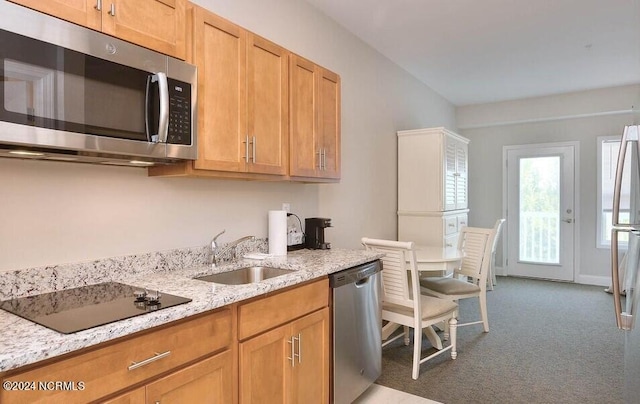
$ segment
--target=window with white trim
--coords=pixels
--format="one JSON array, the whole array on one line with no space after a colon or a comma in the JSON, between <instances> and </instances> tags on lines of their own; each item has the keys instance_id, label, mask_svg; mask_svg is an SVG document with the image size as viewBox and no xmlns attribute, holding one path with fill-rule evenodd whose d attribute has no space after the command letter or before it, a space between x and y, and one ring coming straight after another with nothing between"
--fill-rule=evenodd
<instances>
[{"instance_id":1,"label":"window with white trim","mask_svg":"<svg viewBox=\"0 0 640 404\"><path fill-rule=\"evenodd\" d=\"M620 136L603 136L597 138L598 167L597 196L596 248L610 248L611 242L613 195L617 163L621 140ZM631 168L636 166L635 161L637 157L633 147L628 147L622 181L620 216L621 222L629 223L631 212L635 204L631 197L632 193ZM626 247L627 233L621 232L619 236L620 247Z\"/></svg>"}]
</instances>

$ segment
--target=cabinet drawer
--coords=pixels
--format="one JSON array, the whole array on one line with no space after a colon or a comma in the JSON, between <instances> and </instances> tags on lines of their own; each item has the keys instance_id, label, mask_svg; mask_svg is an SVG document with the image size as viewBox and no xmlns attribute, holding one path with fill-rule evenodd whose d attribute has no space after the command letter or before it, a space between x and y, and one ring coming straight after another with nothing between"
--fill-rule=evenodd
<instances>
[{"instance_id":1,"label":"cabinet drawer","mask_svg":"<svg viewBox=\"0 0 640 404\"><path fill-rule=\"evenodd\" d=\"M468 226L468 221L467 214L462 214L457 216L457 228L459 232L462 228L463 227Z\"/></svg>"},{"instance_id":2,"label":"cabinet drawer","mask_svg":"<svg viewBox=\"0 0 640 404\"><path fill-rule=\"evenodd\" d=\"M454 234L458 232L458 217L456 216L449 216L443 218L444 222L444 233L445 235L449 235Z\"/></svg>"},{"instance_id":3,"label":"cabinet drawer","mask_svg":"<svg viewBox=\"0 0 640 404\"><path fill-rule=\"evenodd\" d=\"M455 233L444 238L444 248L446 249L450 249L454 250L457 249L459 233Z\"/></svg>"},{"instance_id":4,"label":"cabinet drawer","mask_svg":"<svg viewBox=\"0 0 640 404\"><path fill-rule=\"evenodd\" d=\"M231 316L229 308L216 312L140 335L24 372L7 375L4 380L34 382L36 389L32 391L1 391L0 402L21 403L49 403L53 402L76 403L84 403L94 400L155 376L227 346L231 343ZM67 386L49 391L38 389L39 382L65 382ZM159 358L144 364L144 361L155 356ZM65 390L74 386L76 390ZM135 363L140 366L131 368Z\"/></svg>"},{"instance_id":5,"label":"cabinet drawer","mask_svg":"<svg viewBox=\"0 0 640 404\"><path fill-rule=\"evenodd\" d=\"M240 305L238 311L238 338L242 340L280 325L319 309L328 306L329 296L328 278L302 286L293 289L244 304Z\"/></svg>"}]
</instances>

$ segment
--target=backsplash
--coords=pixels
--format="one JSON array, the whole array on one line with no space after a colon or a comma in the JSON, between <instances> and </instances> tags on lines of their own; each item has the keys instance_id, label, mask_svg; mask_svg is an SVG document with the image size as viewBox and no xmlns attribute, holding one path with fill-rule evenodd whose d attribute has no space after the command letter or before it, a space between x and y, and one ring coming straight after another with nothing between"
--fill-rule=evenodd
<instances>
[{"instance_id":1,"label":"backsplash","mask_svg":"<svg viewBox=\"0 0 640 404\"><path fill-rule=\"evenodd\" d=\"M5 300L93 284L110 281L125 276L176 270L208 264L210 257L210 247L208 246L187 248L109 258L78 263L55 265L0 272L0 300ZM257 239L253 241L247 241L237 246L236 256L240 257L249 252L268 252L268 244L266 239ZM224 258L229 260L231 251Z\"/></svg>"}]
</instances>

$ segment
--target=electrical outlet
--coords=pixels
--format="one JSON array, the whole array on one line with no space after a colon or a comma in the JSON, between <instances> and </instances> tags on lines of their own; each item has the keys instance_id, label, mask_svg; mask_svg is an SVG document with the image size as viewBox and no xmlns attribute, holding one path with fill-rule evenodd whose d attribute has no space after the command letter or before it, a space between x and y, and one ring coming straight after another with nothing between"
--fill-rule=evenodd
<instances>
[{"instance_id":1,"label":"electrical outlet","mask_svg":"<svg viewBox=\"0 0 640 404\"><path fill-rule=\"evenodd\" d=\"M290 213L290 204L288 203L282 203L282 210L287 211L285 212Z\"/></svg>"}]
</instances>

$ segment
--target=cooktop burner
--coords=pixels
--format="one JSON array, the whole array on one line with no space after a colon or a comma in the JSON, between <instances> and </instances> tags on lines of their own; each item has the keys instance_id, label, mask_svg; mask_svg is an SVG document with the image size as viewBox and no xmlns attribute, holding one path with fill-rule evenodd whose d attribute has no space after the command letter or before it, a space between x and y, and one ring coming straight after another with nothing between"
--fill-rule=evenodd
<instances>
[{"instance_id":1,"label":"cooktop burner","mask_svg":"<svg viewBox=\"0 0 640 404\"><path fill-rule=\"evenodd\" d=\"M162 309L190 302L191 299L149 290L115 282L102 283L27 297L13 299L0 302L0 309L4 310L64 334L72 333Z\"/></svg>"}]
</instances>

